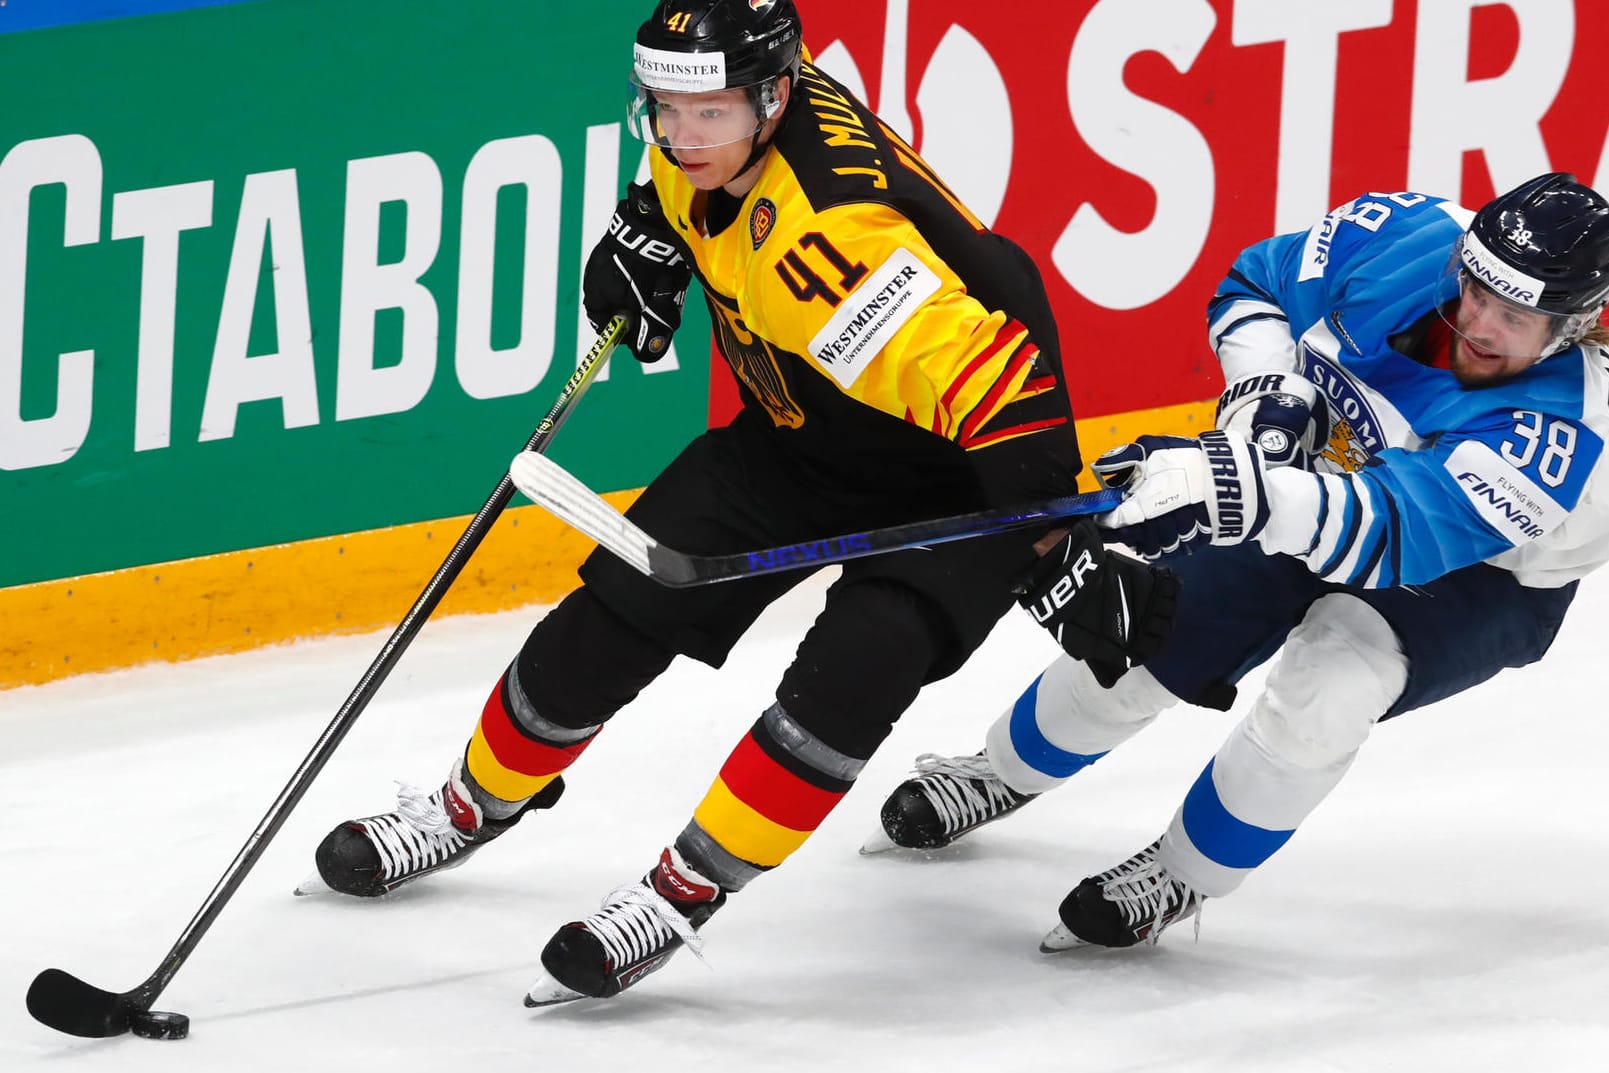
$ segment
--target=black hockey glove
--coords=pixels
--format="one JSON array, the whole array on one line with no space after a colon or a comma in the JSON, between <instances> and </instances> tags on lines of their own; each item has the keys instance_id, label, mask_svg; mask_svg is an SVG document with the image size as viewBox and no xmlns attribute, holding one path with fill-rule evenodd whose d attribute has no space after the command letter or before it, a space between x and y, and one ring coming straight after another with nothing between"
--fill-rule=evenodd
<instances>
[{"instance_id":1,"label":"black hockey glove","mask_svg":"<svg viewBox=\"0 0 1609 1073\"><path fill-rule=\"evenodd\" d=\"M1019 602L1046 628L1069 655L1086 663L1102 686L1109 688L1132 666L1139 665L1157 651L1173 627L1178 581L1171 571L1107 549L1095 524L1082 519L1032 568L1019 587Z\"/></svg>"},{"instance_id":2,"label":"black hockey glove","mask_svg":"<svg viewBox=\"0 0 1609 1073\"><path fill-rule=\"evenodd\" d=\"M681 322L683 305L692 272L680 241L664 217L651 184L628 185L626 197L619 202L606 235L590 253L583 272L583 306L593 327L600 331L615 314L625 314L630 321L625 342L638 361L651 364L666 355L673 335Z\"/></svg>"}]
</instances>

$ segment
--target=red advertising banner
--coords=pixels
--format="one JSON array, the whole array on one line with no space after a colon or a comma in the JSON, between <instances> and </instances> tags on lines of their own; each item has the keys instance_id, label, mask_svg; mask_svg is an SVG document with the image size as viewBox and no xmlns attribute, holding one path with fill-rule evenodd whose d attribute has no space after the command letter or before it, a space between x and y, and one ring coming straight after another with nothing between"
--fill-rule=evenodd
<instances>
[{"instance_id":1,"label":"red advertising banner","mask_svg":"<svg viewBox=\"0 0 1609 1073\"><path fill-rule=\"evenodd\" d=\"M1566 169L1600 188L1609 183L1602 43L1609 39L1609 5L1598 0L1347 0L1073 0L1063 3L878 0L798 0L808 46L821 66L856 90L914 145L986 222L1023 244L1040 264L1057 311L1078 415L1085 418L1209 398L1221 382L1205 340L1204 305L1241 248L1272 233L1306 228L1334 206L1366 191L1412 189L1452 196L1472 207L1538 173Z\"/></svg>"}]
</instances>

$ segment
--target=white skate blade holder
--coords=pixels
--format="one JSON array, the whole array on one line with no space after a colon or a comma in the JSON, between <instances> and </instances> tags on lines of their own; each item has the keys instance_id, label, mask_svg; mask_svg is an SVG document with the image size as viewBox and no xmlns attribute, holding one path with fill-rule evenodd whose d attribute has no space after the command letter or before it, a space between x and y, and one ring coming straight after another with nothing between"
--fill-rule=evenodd
<instances>
[{"instance_id":1,"label":"white skate blade holder","mask_svg":"<svg viewBox=\"0 0 1609 1073\"><path fill-rule=\"evenodd\" d=\"M324 881L318 873L314 872L294 888L293 895L299 897L328 893L332 893L332 889Z\"/></svg>"},{"instance_id":2,"label":"white skate blade holder","mask_svg":"<svg viewBox=\"0 0 1609 1073\"><path fill-rule=\"evenodd\" d=\"M1041 939L1039 948L1040 952L1049 954L1062 952L1089 945L1069 930L1065 924L1059 923Z\"/></svg>"},{"instance_id":3,"label":"white skate blade holder","mask_svg":"<svg viewBox=\"0 0 1609 1073\"><path fill-rule=\"evenodd\" d=\"M544 972L530 988L524 998L522 1003L528 1008L538 1008L570 1002L588 997L563 985Z\"/></svg>"},{"instance_id":4,"label":"white skate blade holder","mask_svg":"<svg viewBox=\"0 0 1609 1073\"><path fill-rule=\"evenodd\" d=\"M883 853L899 848L888 835L880 823L875 830L866 838L859 850L860 854L869 856Z\"/></svg>"}]
</instances>

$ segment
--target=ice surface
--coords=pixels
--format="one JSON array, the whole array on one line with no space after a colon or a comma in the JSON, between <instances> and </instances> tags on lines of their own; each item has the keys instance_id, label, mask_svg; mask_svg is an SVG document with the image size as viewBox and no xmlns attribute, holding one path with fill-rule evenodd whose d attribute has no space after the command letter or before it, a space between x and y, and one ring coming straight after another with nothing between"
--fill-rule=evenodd
<instances>
[{"instance_id":1,"label":"ice surface","mask_svg":"<svg viewBox=\"0 0 1609 1073\"><path fill-rule=\"evenodd\" d=\"M1609 588L1588 583L1548 660L1377 731L1348 778L1283 851L1232 897L1207 904L1199 942L1177 927L1155 948L1042 955L1035 948L1067 888L1151 841L1237 716L1179 708L1071 784L958 846L932 856L857 856L883 798L920 751L973 751L987 723L1056 651L1048 638L1015 612L961 674L924 692L843 804L793 859L734 898L706 929L709 969L687 954L618 1000L527 1011L520 1003L548 934L651 864L703 794L722 759L765 705L822 592L813 582L771 610L720 672L681 661L610 726L574 771L563 805L529 820L466 866L378 903L291 896L321 835L338 820L391 808L395 778L435 786L472 727L486 693L540 611L431 622L158 1004L193 1017L187 1041L72 1040L30 1020L22 997L36 972L57 965L111 991L134 987L156 966L378 650L384 634L316 641L188 664L154 666L0 693L0 875L0 1068L7 1070L291 1071L889 1070L1434 1071L1599 1070L1609 1046L1609 854L1603 773L1609 745L1602 670L1609 631Z\"/></svg>"}]
</instances>

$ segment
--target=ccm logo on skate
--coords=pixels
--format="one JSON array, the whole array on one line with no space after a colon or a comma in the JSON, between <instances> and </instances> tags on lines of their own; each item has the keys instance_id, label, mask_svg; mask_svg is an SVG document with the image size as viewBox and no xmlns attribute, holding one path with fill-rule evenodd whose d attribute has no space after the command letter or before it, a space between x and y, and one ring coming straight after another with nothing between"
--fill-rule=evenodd
<instances>
[{"instance_id":1,"label":"ccm logo on skate","mask_svg":"<svg viewBox=\"0 0 1609 1073\"><path fill-rule=\"evenodd\" d=\"M675 950L668 950L622 972L619 977L621 991L630 987L645 976L650 974L662 966Z\"/></svg>"},{"instance_id":2,"label":"ccm logo on skate","mask_svg":"<svg viewBox=\"0 0 1609 1073\"><path fill-rule=\"evenodd\" d=\"M1071 602L1084 585L1085 576L1096 571L1097 567L1090 550L1085 548L1071 565L1070 572L1059 578L1048 593L1028 609L1036 621L1043 624L1051 619L1056 612Z\"/></svg>"}]
</instances>

